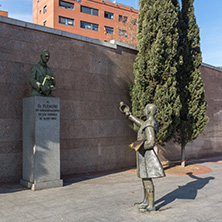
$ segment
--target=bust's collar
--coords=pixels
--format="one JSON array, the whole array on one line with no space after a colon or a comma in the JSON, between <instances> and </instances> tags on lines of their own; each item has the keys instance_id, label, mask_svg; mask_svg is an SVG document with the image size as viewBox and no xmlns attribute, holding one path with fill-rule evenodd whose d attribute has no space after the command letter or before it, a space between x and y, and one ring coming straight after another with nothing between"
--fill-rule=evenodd
<instances>
[{"instance_id":1,"label":"bust's collar","mask_svg":"<svg viewBox=\"0 0 222 222\"><path fill-rule=\"evenodd\" d=\"M47 64L46 64L41 61L38 63L43 67L48 67Z\"/></svg>"}]
</instances>

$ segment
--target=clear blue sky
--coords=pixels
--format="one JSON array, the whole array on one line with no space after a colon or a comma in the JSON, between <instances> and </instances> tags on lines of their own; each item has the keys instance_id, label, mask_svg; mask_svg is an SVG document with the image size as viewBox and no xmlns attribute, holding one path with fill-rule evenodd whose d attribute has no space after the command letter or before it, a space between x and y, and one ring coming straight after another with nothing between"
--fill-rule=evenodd
<instances>
[{"instance_id":1,"label":"clear blue sky","mask_svg":"<svg viewBox=\"0 0 222 222\"><path fill-rule=\"evenodd\" d=\"M222 16L221 9L222 11L222 0L194 0L195 13L200 30L201 46L202 54L203 58L203 62L215 66L222 66ZM15 18L21 20L32 22L32 0L0 0L0 6L1 4L0 10L5 10L9 12L9 17ZM124 4L129 5L137 9L138 9L138 0L117 0L117 2Z\"/></svg>"}]
</instances>

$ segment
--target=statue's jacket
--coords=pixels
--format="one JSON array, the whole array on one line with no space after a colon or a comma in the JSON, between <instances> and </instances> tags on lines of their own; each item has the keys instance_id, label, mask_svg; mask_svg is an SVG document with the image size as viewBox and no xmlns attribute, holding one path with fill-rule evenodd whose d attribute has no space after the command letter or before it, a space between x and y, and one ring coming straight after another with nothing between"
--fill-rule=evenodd
<instances>
[{"instance_id":1,"label":"statue's jacket","mask_svg":"<svg viewBox=\"0 0 222 222\"><path fill-rule=\"evenodd\" d=\"M143 178L153 178L164 177L165 175L162 165L159 159L154 150L155 142L155 137L158 130L158 125L155 119L151 119L144 122L140 121L142 123L140 127L137 135L137 139L138 141L143 140L145 141L138 151L136 152L137 168L137 173L138 177Z\"/></svg>"},{"instance_id":2,"label":"statue's jacket","mask_svg":"<svg viewBox=\"0 0 222 222\"><path fill-rule=\"evenodd\" d=\"M44 66L40 61L39 63L33 66L31 70L29 81L30 85L31 83L32 89L31 96L42 96L41 92L40 94L40 89L38 83L42 84L44 79L46 76L47 75L53 77L54 77L52 69L50 68L46 65ZM54 84L55 86L55 82L53 79L53 83L46 81L46 84ZM48 93L47 92L45 93L49 95L51 93L50 89Z\"/></svg>"}]
</instances>

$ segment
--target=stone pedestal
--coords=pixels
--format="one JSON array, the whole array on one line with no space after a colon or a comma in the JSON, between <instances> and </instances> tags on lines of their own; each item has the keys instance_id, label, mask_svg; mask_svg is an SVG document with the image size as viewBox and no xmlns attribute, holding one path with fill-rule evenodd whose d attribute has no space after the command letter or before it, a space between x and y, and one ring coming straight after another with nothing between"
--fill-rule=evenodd
<instances>
[{"instance_id":1,"label":"stone pedestal","mask_svg":"<svg viewBox=\"0 0 222 222\"><path fill-rule=\"evenodd\" d=\"M23 177L20 182L23 185L34 190L44 189L49 188L60 187L63 185L63 181L60 178L60 98L35 96L33 97L28 97L23 99Z\"/></svg>"}]
</instances>

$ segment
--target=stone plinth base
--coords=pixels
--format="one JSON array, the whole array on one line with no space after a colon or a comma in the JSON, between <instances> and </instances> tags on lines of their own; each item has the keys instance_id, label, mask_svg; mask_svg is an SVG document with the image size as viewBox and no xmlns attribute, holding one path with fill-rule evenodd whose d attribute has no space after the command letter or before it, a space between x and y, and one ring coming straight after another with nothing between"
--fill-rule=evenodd
<instances>
[{"instance_id":1,"label":"stone plinth base","mask_svg":"<svg viewBox=\"0 0 222 222\"><path fill-rule=\"evenodd\" d=\"M63 185L63 180L48 181L46 182L32 183L28 181L21 179L20 182L20 184L34 191L36 190L47 189L51 188L62 187Z\"/></svg>"},{"instance_id":2,"label":"stone plinth base","mask_svg":"<svg viewBox=\"0 0 222 222\"><path fill-rule=\"evenodd\" d=\"M21 184L33 190L46 189L46 188L59 187L63 185L62 180L60 180L60 98L47 97L35 96L33 97L23 98L23 176L21 182Z\"/></svg>"}]
</instances>

